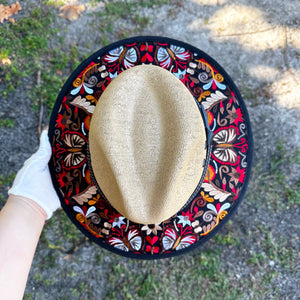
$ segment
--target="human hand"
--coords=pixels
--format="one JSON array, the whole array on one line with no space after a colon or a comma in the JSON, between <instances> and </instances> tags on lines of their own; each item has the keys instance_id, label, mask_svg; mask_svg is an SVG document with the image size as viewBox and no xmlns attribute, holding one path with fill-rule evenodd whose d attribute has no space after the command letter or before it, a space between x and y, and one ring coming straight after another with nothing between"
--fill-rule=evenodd
<instances>
[{"instance_id":1,"label":"human hand","mask_svg":"<svg viewBox=\"0 0 300 300\"><path fill-rule=\"evenodd\" d=\"M11 194L25 197L33 200L43 208L47 215L47 219L50 219L55 210L60 207L60 202L52 184L48 164L51 154L51 148L48 137L47 131L43 131L40 137L40 145L38 151L25 161L24 165L17 174L12 187L8 192L9 196Z\"/></svg>"}]
</instances>

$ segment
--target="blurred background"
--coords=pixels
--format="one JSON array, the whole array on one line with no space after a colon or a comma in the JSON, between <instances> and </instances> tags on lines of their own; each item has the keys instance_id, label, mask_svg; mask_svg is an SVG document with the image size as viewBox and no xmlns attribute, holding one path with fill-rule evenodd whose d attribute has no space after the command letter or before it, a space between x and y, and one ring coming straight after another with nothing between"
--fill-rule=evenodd
<instances>
[{"instance_id":1,"label":"blurred background","mask_svg":"<svg viewBox=\"0 0 300 300\"><path fill-rule=\"evenodd\" d=\"M245 197L234 216L216 236L198 249L183 256L157 261L141 261L124 258L111 253L88 241L74 226L63 211L59 210L45 226L31 270L24 299L277 299L300 299L300 123L300 0L294 0L152 0L118 0L112 1L90 0L30 0L22 1L0 0L0 208L4 205L10 185L23 163L37 148L39 132L49 121L49 117L57 96L65 81L80 62L105 45L124 38L139 35L158 35L178 39L193 45L212 56L230 75L238 87L248 108L255 142L254 163L252 177Z\"/></svg>"}]
</instances>

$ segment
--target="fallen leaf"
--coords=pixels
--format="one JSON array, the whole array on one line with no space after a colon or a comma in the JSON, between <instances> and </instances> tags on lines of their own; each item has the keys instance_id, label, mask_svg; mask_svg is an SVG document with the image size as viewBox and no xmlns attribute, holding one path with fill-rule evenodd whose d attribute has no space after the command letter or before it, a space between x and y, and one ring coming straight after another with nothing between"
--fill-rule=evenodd
<instances>
[{"instance_id":1,"label":"fallen leaf","mask_svg":"<svg viewBox=\"0 0 300 300\"><path fill-rule=\"evenodd\" d=\"M8 5L6 6L2 4L0 4L0 23L2 23L5 21L3 20L9 19L10 16L18 13L18 11L22 9L18 1L15 3L14 3L10 6Z\"/></svg>"},{"instance_id":2,"label":"fallen leaf","mask_svg":"<svg viewBox=\"0 0 300 300\"><path fill-rule=\"evenodd\" d=\"M72 5L66 5L60 8L60 12L59 16L60 16L70 21L74 21L76 20L80 17L82 12L85 11L85 6L83 5L76 6Z\"/></svg>"},{"instance_id":3,"label":"fallen leaf","mask_svg":"<svg viewBox=\"0 0 300 300\"><path fill-rule=\"evenodd\" d=\"M8 58L2 58L1 60L1 64L4 65L10 65L12 63L10 59Z\"/></svg>"},{"instance_id":4,"label":"fallen leaf","mask_svg":"<svg viewBox=\"0 0 300 300\"><path fill-rule=\"evenodd\" d=\"M68 254L63 257L64 260L68 260L72 259L72 255L70 254Z\"/></svg>"}]
</instances>

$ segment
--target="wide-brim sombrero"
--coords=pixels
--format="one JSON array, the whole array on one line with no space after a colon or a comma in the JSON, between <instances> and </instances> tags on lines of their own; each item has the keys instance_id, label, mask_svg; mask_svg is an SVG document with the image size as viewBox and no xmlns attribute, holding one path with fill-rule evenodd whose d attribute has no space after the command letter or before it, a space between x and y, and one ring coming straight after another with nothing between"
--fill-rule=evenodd
<instances>
[{"instance_id":1,"label":"wide-brim sombrero","mask_svg":"<svg viewBox=\"0 0 300 300\"><path fill-rule=\"evenodd\" d=\"M195 248L213 236L230 218L244 195L250 176L253 146L251 129L248 114L241 95L230 77L217 62L204 52L188 44L172 39L161 37L134 37L117 42L102 48L87 59L73 72L59 94L50 120L49 137L52 148L52 155L49 166L54 186L61 201L62 207L75 225L87 236L99 245L115 253L133 258L146 259L164 258L184 253ZM89 139L90 123L98 100L112 81L124 71L144 64L151 64L167 70L181 81L191 94L202 112L206 125L209 144L204 175L199 185L179 211L159 224L147 224L134 222L123 215L111 204L95 178L90 158L89 147Z\"/></svg>"}]
</instances>

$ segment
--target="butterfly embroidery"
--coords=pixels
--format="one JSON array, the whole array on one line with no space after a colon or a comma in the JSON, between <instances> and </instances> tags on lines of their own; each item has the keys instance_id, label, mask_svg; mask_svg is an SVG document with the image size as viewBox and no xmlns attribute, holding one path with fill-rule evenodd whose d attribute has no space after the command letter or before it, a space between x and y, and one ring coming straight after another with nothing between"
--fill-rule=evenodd
<instances>
[{"instance_id":1,"label":"butterfly embroidery","mask_svg":"<svg viewBox=\"0 0 300 300\"><path fill-rule=\"evenodd\" d=\"M66 154L64 160L65 166L68 168L74 168L80 165L85 162L86 158L86 155L82 152L83 148L86 144L86 143L85 139L81 136L77 134L73 133L66 133L64 136L64 142L67 147L66 150Z\"/></svg>"},{"instance_id":2,"label":"butterfly embroidery","mask_svg":"<svg viewBox=\"0 0 300 300\"><path fill-rule=\"evenodd\" d=\"M236 164L238 160L238 156L234 148L233 144L235 140L237 135L236 128L232 127L229 128L220 130L213 136L213 140L216 144L214 147L213 152L212 152L217 161L220 161L226 164Z\"/></svg>"},{"instance_id":3,"label":"butterfly embroidery","mask_svg":"<svg viewBox=\"0 0 300 300\"><path fill-rule=\"evenodd\" d=\"M138 232L138 230L134 229L133 229L128 232L127 237L113 237L108 240L109 244L120 250L128 252L129 250L132 251L139 251L142 245L142 239Z\"/></svg>"},{"instance_id":4,"label":"butterfly embroidery","mask_svg":"<svg viewBox=\"0 0 300 300\"><path fill-rule=\"evenodd\" d=\"M180 250L185 248L191 245L196 242L196 237L192 235L189 234L184 236L178 235L176 231L172 228L167 228L162 239L162 243L165 250Z\"/></svg>"},{"instance_id":5,"label":"butterfly embroidery","mask_svg":"<svg viewBox=\"0 0 300 300\"><path fill-rule=\"evenodd\" d=\"M137 53L135 48L128 48L121 46L108 52L108 54L104 56L104 61L110 64L119 62L118 63L122 64L125 68L126 69L128 69L134 66L137 61Z\"/></svg>"},{"instance_id":6,"label":"butterfly embroidery","mask_svg":"<svg viewBox=\"0 0 300 300\"><path fill-rule=\"evenodd\" d=\"M171 65L173 61L182 60L184 61L189 59L190 55L188 51L181 47L173 45L170 45L170 47L160 47L157 52L157 59L161 67L168 69Z\"/></svg>"}]
</instances>

